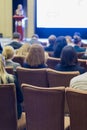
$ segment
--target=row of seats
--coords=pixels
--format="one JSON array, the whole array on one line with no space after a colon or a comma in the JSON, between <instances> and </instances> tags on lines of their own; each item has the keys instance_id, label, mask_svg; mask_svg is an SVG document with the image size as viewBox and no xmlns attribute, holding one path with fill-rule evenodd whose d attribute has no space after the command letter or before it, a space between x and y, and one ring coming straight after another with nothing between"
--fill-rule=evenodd
<instances>
[{"instance_id":1,"label":"row of seats","mask_svg":"<svg viewBox=\"0 0 87 130\"><path fill-rule=\"evenodd\" d=\"M86 130L87 128L87 92L81 90L77 90L72 88L66 87L68 88L62 87L64 86L48 88L35 86L27 84L22 84L22 88L23 92L24 100L25 115L23 119L17 120L16 97L15 88L14 84L9 84L7 85L0 85L0 129L3 130L25 130L26 127L26 130L68 130ZM66 98L69 108L70 115L69 116L65 116L64 112L65 96L66 94Z\"/></svg>"},{"instance_id":2,"label":"row of seats","mask_svg":"<svg viewBox=\"0 0 87 130\"><path fill-rule=\"evenodd\" d=\"M32 69L21 67L17 67L16 74L16 75L18 79L20 87L22 83L25 83L38 86L43 87L50 87L63 86L67 86L65 87L69 86L70 80L74 77L80 74L78 73L80 72L76 71L64 72L58 71L48 68L36 69ZM5 67L8 73L13 74L14 74L13 67Z\"/></svg>"},{"instance_id":3,"label":"row of seats","mask_svg":"<svg viewBox=\"0 0 87 130\"><path fill-rule=\"evenodd\" d=\"M56 65L60 62L60 58L56 58L50 57L47 59L47 64L49 68L54 69ZM86 69L87 72L87 60L85 59L78 59L79 64Z\"/></svg>"},{"instance_id":4,"label":"row of seats","mask_svg":"<svg viewBox=\"0 0 87 130\"><path fill-rule=\"evenodd\" d=\"M22 83L27 83L29 84L38 86L43 87L50 87L63 86L67 86L65 87L69 86L69 85L71 78L73 78L75 76L79 75L79 72L78 71L66 72L57 71L49 68L37 69L32 69L20 67L17 67L17 71L16 69L17 73L18 79L20 85L20 87Z\"/></svg>"},{"instance_id":5,"label":"row of seats","mask_svg":"<svg viewBox=\"0 0 87 130\"><path fill-rule=\"evenodd\" d=\"M60 58L48 57L47 62L46 62L48 66L48 68L54 69L56 65L60 62ZM25 57L23 56L15 56L13 59L13 61L17 62L21 64L22 67L24 62ZM80 65L83 66L87 71L87 60L85 59L80 59L80 56L79 56L78 60ZM78 54L81 55L84 53L79 54L81 53Z\"/></svg>"},{"instance_id":6,"label":"row of seats","mask_svg":"<svg viewBox=\"0 0 87 130\"><path fill-rule=\"evenodd\" d=\"M24 83L25 83L41 87L46 87L46 88L50 87L63 86L68 87L71 79L75 76L79 75L79 72L78 71L70 72L64 72L58 71L51 69L47 68L39 69L29 69L21 67L17 67L16 74L17 77L19 82L20 88L23 82ZM69 112L67 103L65 100L65 113L68 113ZM10 67L6 67L7 72L12 73L12 69L14 68ZM22 104L23 108L24 111L24 104Z\"/></svg>"},{"instance_id":7,"label":"row of seats","mask_svg":"<svg viewBox=\"0 0 87 130\"><path fill-rule=\"evenodd\" d=\"M68 129L70 128L70 130L86 130L87 128L87 92L81 90L77 90L72 88L66 87L68 88L63 87L47 88L38 87L26 84L22 84L22 86L24 97L24 104L26 115L26 120L27 130L35 130L36 128L39 130L64 130L65 127L64 127L63 123L65 126L69 126ZM69 107L70 117L70 123L69 121L69 117L68 120L65 120L65 124L64 121L64 109L65 95Z\"/></svg>"}]
</instances>

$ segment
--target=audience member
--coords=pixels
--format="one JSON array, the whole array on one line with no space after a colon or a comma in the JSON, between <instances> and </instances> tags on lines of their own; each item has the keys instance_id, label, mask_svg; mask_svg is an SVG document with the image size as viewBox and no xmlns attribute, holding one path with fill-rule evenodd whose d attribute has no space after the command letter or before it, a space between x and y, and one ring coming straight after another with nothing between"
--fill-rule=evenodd
<instances>
[{"instance_id":1,"label":"audience member","mask_svg":"<svg viewBox=\"0 0 87 130\"><path fill-rule=\"evenodd\" d=\"M5 60L3 56L1 54L0 56L0 84L3 84L14 83L16 87L16 91L17 101L17 109L18 115L18 119L21 117L22 111L21 103L23 102L23 95L20 88L18 84L18 82L15 76L7 73L5 69ZM2 100L3 100L3 99L2 98Z\"/></svg>"},{"instance_id":2,"label":"audience member","mask_svg":"<svg viewBox=\"0 0 87 130\"><path fill-rule=\"evenodd\" d=\"M14 71L16 71L16 69L18 66L22 66L18 63L16 62L14 62L12 60L14 56L15 52L13 48L14 47L9 46L5 46L3 49L2 55L5 57L6 65L7 66L13 66Z\"/></svg>"},{"instance_id":3,"label":"audience member","mask_svg":"<svg viewBox=\"0 0 87 130\"><path fill-rule=\"evenodd\" d=\"M26 56L30 49L31 45L32 44L26 43L25 43L21 46L23 47L21 47L15 51L15 54L19 56Z\"/></svg>"},{"instance_id":4,"label":"audience member","mask_svg":"<svg viewBox=\"0 0 87 130\"><path fill-rule=\"evenodd\" d=\"M13 38L10 44L7 44L13 47L14 49L18 49L23 45L20 41L21 37L20 33L16 32L13 33Z\"/></svg>"},{"instance_id":5,"label":"audience member","mask_svg":"<svg viewBox=\"0 0 87 130\"><path fill-rule=\"evenodd\" d=\"M86 48L82 47L81 46L81 38L78 36L74 37L73 41L74 39L74 45L75 43L74 48L76 51L77 52L85 52L86 50Z\"/></svg>"},{"instance_id":6,"label":"audience member","mask_svg":"<svg viewBox=\"0 0 87 130\"><path fill-rule=\"evenodd\" d=\"M40 40L39 42L39 38L38 34L33 34L30 41L29 42L30 44L39 43L37 44L42 44Z\"/></svg>"},{"instance_id":7,"label":"audience member","mask_svg":"<svg viewBox=\"0 0 87 130\"><path fill-rule=\"evenodd\" d=\"M74 44L71 36L67 35L65 37L68 45L74 46Z\"/></svg>"},{"instance_id":8,"label":"audience member","mask_svg":"<svg viewBox=\"0 0 87 130\"><path fill-rule=\"evenodd\" d=\"M73 36L73 40L75 37L79 37L77 36L81 37L81 36L80 32L75 32Z\"/></svg>"},{"instance_id":9,"label":"audience member","mask_svg":"<svg viewBox=\"0 0 87 130\"><path fill-rule=\"evenodd\" d=\"M38 44L32 44L32 45L27 56L26 55L24 66L26 68L46 68L47 66L45 63L45 53L43 48L42 45Z\"/></svg>"},{"instance_id":10,"label":"audience member","mask_svg":"<svg viewBox=\"0 0 87 130\"><path fill-rule=\"evenodd\" d=\"M86 72L85 68L81 67L78 63L77 53L76 53L75 49L71 46L65 46L62 51L61 54L61 58L60 56L61 60L60 63L56 65L55 70L62 71L79 71L80 73L81 74L85 72Z\"/></svg>"},{"instance_id":11,"label":"audience member","mask_svg":"<svg viewBox=\"0 0 87 130\"><path fill-rule=\"evenodd\" d=\"M85 43L82 41L81 34L79 32L75 32L73 36L73 40L77 37L78 38L79 36L81 41L80 42L81 45L80 45L82 48Z\"/></svg>"},{"instance_id":12,"label":"audience member","mask_svg":"<svg viewBox=\"0 0 87 130\"><path fill-rule=\"evenodd\" d=\"M45 51L52 51L50 52L54 51L54 47L56 39L56 36L54 35L50 35L48 38L48 45L49 46L45 47Z\"/></svg>"},{"instance_id":13,"label":"audience member","mask_svg":"<svg viewBox=\"0 0 87 130\"><path fill-rule=\"evenodd\" d=\"M78 76L76 76L70 80L70 87L77 89L79 89L87 91L87 72L85 72L85 73Z\"/></svg>"},{"instance_id":14,"label":"audience member","mask_svg":"<svg viewBox=\"0 0 87 130\"><path fill-rule=\"evenodd\" d=\"M58 37L57 38L55 43L54 50L53 57L58 58L60 58L61 52L63 48L63 47L67 45L67 42L64 36L60 36Z\"/></svg>"}]
</instances>

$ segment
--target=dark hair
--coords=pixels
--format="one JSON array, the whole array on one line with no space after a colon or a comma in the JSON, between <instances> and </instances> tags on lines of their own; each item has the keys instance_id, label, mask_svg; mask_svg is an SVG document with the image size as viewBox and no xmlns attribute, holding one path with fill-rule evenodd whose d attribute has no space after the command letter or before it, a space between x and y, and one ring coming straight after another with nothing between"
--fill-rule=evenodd
<instances>
[{"instance_id":1,"label":"dark hair","mask_svg":"<svg viewBox=\"0 0 87 130\"><path fill-rule=\"evenodd\" d=\"M76 51L75 50L72 46L65 46L62 50L61 55L60 59L61 57L61 64L64 66L69 66L78 64L78 60Z\"/></svg>"},{"instance_id":2,"label":"dark hair","mask_svg":"<svg viewBox=\"0 0 87 130\"><path fill-rule=\"evenodd\" d=\"M79 36L75 36L74 39L74 43L77 44L81 41L81 38Z\"/></svg>"},{"instance_id":3,"label":"dark hair","mask_svg":"<svg viewBox=\"0 0 87 130\"><path fill-rule=\"evenodd\" d=\"M21 33L15 32L13 34L13 39L20 39L21 35L19 34Z\"/></svg>"},{"instance_id":4,"label":"dark hair","mask_svg":"<svg viewBox=\"0 0 87 130\"><path fill-rule=\"evenodd\" d=\"M78 36L81 37L81 34L79 32L75 32L74 35L74 36Z\"/></svg>"},{"instance_id":5,"label":"dark hair","mask_svg":"<svg viewBox=\"0 0 87 130\"><path fill-rule=\"evenodd\" d=\"M38 34L34 34L33 33L32 38L39 38L39 35Z\"/></svg>"},{"instance_id":6,"label":"dark hair","mask_svg":"<svg viewBox=\"0 0 87 130\"><path fill-rule=\"evenodd\" d=\"M59 58L62 50L65 45L66 47L67 43L66 38L64 36L60 36L58 37L57 38L55 43L54 52L54 57L55 57Z\"/></svg>"},{"instance_id":7,"label":"dark hair","mask_svg":"<svg viewBox=\"0 0 87 130\"><path fill-rule=\"evenodd\" d=\"M52 45L54 45L56 40L56 36L54 35L50 35L48 38L49 43Z\"/></svg>"}]
</instances>

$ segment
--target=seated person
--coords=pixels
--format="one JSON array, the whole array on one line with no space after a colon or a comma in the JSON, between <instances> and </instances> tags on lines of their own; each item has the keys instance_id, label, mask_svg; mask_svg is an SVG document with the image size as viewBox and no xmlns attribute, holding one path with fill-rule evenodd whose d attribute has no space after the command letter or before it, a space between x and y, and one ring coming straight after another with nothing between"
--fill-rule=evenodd
<instances>
[{"instance_id":1,"label":"seated person","mask_svg":"<svg viewBox=\"0 0 87 130\"><path fill-rule=\"evenodd\" d=\"M29 52L25 59L25 61L23 67L28 68L33 68L31 69L40 68L45 68L48 66L44 63L46 62L45 59L45 53L43 48L42 45L38 44L32 44L30 48Z\"/></svg>"},{"instance_id":2,"label":"seated person","mask_svg":"<svg viewBox=\"0 0 87 130\"><path fill-rule=\"evenodd\" d=\"M61 52L65 45L66 47L67 43L67 42L64 36L58 36L55 43L54 50L53 57L58 58L60 58Z\"/></svg>"},{"instance_id":3,"label":"seated person","mask_svg":"<svg viewBox=\"0 0 87 130\"><path fill-rule=\"evenodd\" d=\"M23 95L21 90L18 84L18 82L15 76L7 73L5 69L5 60L3 56L1 54L0 56L0 84L3 84L14 83L16 87L16 91L17 101L17 105L18 119L22 118L21 117L22 111L21 103L23 102ZM2 98L2 100L3 100L3 99Z\"/></svg>"},{"instance_id":4,"label":"seated person","mask_svg":"<svg viewBox=\"0 0 87 130\"><path fill-rule=\"evenodd\" d=\"M82 40L80 32L75 32L73 36L73 39L77 37L80 37L81 39L81 46L82 48L84 44L85 44Z\"/></svg>"},{"instance_id":5,"label":"seated person","mask_svg":"<svg viewBox=\"0 0 87 130\"><path fill-rule=\"evenodd\" d=\"M30 49L31 45L32 44L26 43L25 43L21 46L23 47L21 47L15 51L15 55L20 56L26 56Z\"/></svg>"},{"instance_id":6,"label":"seated person","mask_svg":"<svg viewBox=\"0 0 87 130\"><path fill-rule=\"evenodd\" d=\"M41 43L43 42L39 41L39 37L38 34L33 34L30 41L28 42L31 44L38 43L39 44L43 44Z\"/></svg>"},{"instance_id":7,"label":"seated person","mask_svg":"<svg viewBox=\"0 0 87 130\"><path fill-rule=\"evenodd\" d=\"M56 36L54 35L50 35L48 38L48 46L44 48L46 52L47 51L54 51L54 47L56 40Z\"/></svg>"},{"instance_id":8,"label":"seated person","mask_svg":"<svg viewBox=\"0 0 87 130\"><path fill-rule=\"evenodd\" d=\"M74 37L73 41L75 45L74 46L75 51L78 52L85 52L86 50L86 48L82 47L81 46L82 42L81 44L81 38L79 36L75 36L77 37Z\"/></svg>"},{"instance_id":9,"label":"seated person","mask_svg":"<svg viewBox=\"0 0 87 130\"><path fill-rule=\"evenodd\" d=\"M2 55L5 57L6 66L13 66L13 70L16 71L16 69L18 66L22 66L18 63L16 62L14 62L12 60L14 56L15 52L13 48L14 47L9 46L5 46L3 49Z\"/></svg>"},{"instance_id":10,"label":"seated person","mask_svg":"<svg viewBox=\"0 0 87 130\"><path fill-rule=\"evenodd\" d=\"M70 80L70 87L77 89L83 90L87 91L87 72L85 72L85 73L78 76L76 76Z\"/></svg>"},{"instance_id":11,"label":"seated person","mask_svg":"<svg viewBox=\"0 0 87 130\"><path fill-rule=\"evenodd\" d=\"M65 46L62 51L61 53L61 57L59 58L61 58L60 63L57 64L55 68L55 70L60 71L79 71L80 74L84 73L85 72L86 72L85 68L81 67L78 63L77 53L76 53L75 49L71 46Z\"/></svg>"},{"instance_id":12,"label":"seated person","mask_svg":"<svg viewBox=\"0 0 87 130\"><path fill-rule=\"evenodd\" d=\"M20 33L16 32L13 33L13 38L11 42L12 43L7 44L13 47L14 49L18 49L23 45L20 41L21 37Z\"/></svg>"},{"instance_id":13,"label":"seated person","mask_svg":"<svg viewBox=\"0 0 87 130\"><path fill-rule=\"evenodd\" d=\"M66 35L65 37L68 45L74 46L74 44L71 36L70 35Z\"/></svg>"}]
</instances>

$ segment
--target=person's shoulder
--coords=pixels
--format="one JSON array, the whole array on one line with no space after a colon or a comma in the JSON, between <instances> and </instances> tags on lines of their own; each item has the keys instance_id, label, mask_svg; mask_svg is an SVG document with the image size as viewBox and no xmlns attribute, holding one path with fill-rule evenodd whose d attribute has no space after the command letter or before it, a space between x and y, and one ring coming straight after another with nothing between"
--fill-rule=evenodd
<instances>
[{"instance_id":1,"label":"person's shoulder","mask_svg":"<svg viewBox=\"0 0 87 130\"><path fill-rule=\"evenodd\" d=\"M7 82L10 83L14 83L15 77L14 79L14 75L10 74L7 73L6 78L7 76Z\"/></svg>"},{"instance_id":2,"label":"person's shoulder","mask_svg":"<svg viewBox=\"0 0 87 130\"><path fill-rule=\"evenodd\" d=\"M54 68L55 70L60 71L61 65L59 62Z\"/></svg>"},{"instance_id":3,"label":"person's shoulder","mask_svg":"<svg viewBox=\"0 0 87 130\"><path fill-rule=\"evenodd\" d=\"M86 72L86 69L83 67L79 65L76 65L77 71L81 72L79 73L81 74Z\"/></svg>"},{"instance_id":4,"label":"person's shoulder","mask_svg":"<svg viewBox=\"0 0 87 130\"><path fill-rule=\"evenodd\" d=\"M21 66L20 63L12 61L13 64L17 66Z\"/></svg>"}]
</instances>

